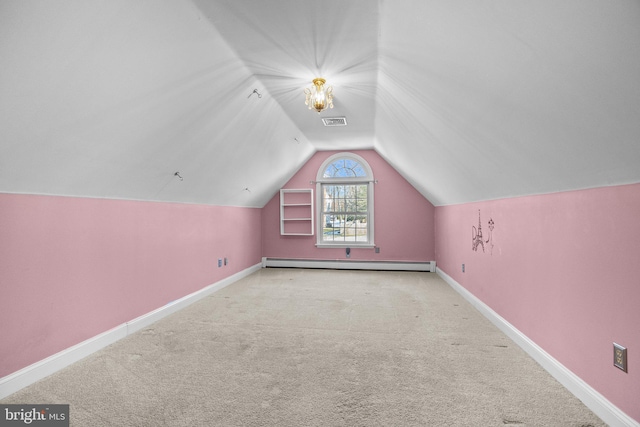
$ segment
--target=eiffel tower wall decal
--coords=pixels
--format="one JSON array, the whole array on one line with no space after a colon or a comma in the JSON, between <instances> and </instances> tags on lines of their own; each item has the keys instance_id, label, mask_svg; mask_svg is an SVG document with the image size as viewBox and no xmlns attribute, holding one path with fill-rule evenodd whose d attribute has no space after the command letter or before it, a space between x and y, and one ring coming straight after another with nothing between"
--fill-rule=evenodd
<instances>
[{"instance_id":1,"label":"eiffel tower wall decal","mask_svg":"<svg viewBox=\"0 0 640 427\"><path fill-rule=\"evenodd\" d=\"M482 246L482 250L484 253L484 245L482 233L481 221L480 214L480 210L478 210L478 228L472 225L472 250L478 252L478 246Z\"/></svg>"},{"instance_id":2,"label":"eiffel tower wall decal","mask_svg":"<svg viewBox=\"0 0 640 427\"><path fill-rule=\"evenodd\" d=\"M481 212L482 211L478 210L478 227L472 226L472 250L478 252L478 248L481 247L484 254L485 250L485 243L487 243L490 250L490 254L492 254L493 244L493 238L492 236L495 225L494 221L490 218L488 222L489 235L487 240L485 241L483 237L481 221Z\"/></svg>"}]
</instances>

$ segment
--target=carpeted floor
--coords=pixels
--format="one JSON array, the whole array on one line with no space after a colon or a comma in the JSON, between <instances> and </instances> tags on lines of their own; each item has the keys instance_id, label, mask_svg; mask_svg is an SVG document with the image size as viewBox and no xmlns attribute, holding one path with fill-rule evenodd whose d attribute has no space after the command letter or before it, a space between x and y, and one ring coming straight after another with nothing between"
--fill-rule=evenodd
<instances>
[{"instance_id":1,"label":"carpeted floor","mask_svg":"<svg viewBox=\"0 0 640 427\"><path fill-rule=\"evenodd\" d=\"M70 403L71 426L488 426L599 426L606 425L434 273L274 269L264 269L162 320L45 379L4 399L2 403Z\"/></svg>"}]
</instances>

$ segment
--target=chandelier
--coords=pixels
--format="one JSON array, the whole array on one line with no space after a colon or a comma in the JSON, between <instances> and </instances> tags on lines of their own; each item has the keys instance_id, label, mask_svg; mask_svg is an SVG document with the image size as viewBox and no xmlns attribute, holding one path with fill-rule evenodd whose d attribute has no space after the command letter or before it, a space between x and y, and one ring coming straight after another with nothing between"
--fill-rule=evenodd
<instances>
[{"instance_id":1,"label":"chandelier","mask_svg":"<svg viewBox=\"0 0 640 427\"><path fill-rule=\"evenodd\" d=\"M305 103L309 109L314 109L319 113L328 107L333 108L333 101L332 87L330 86L325 87L326 80L322 78L317 78L313 80L313 86L310 88L305 88L304 91L306 95L306 99Z\"/></svg>"}]
</instances>

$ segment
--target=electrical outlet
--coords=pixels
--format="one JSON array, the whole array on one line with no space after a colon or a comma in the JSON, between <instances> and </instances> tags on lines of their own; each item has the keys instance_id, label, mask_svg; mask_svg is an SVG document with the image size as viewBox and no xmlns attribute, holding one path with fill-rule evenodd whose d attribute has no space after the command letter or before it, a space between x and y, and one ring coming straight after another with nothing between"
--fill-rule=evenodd
<instances>
[{"instance_id":1,"label":"electrical outlet","mask_svg":"<svg viewBox=\"0 0 640 427\"><path fill-rule=\"evenodd\" d=\"M225 266L228 265L228 259L226 256L224 259L224 264Z\"/></svg>"},{"instance_id":2,"label":"electrical outlet","mask_svg":"<svg viewBox=\"0 0 640 427\"><path fill-rule=\"evenodd\" d=\"M622 370L622 371L627 372L627 349L624 347L616 343L613 343L614 353L614 366Z\"/></svg>"},{"instance_id":3,"label":"electrical outlet","mask_svg":"<svg viewBox=\"0 0 640 427\"><path fill-rule=\"evenodd\" d=\"M348 246L346 249L346 258L350 258L351 249Z\"/></svg>"},{"instance_id":4,"label":"electrical outlet","mask_svg":"<svg viewBox=\"0 0 640 427\"><path fill-rule=\"evenodd\" d=\"M462 272L464 273L465 271L465 264L463 263L461 267Z\"/></svg>"},{"instance_id":5,"label":"electrical outlet","mask_svg":"<svg viewBox=\"0 0 640 427\"><path fill-rule=\"evenodd\" d=\"M220 258L219 260L218 258L218 267L222 267L222 262L224 261Z\"/></svg>"},{"instance_id":6,"label":"electrical outlet","mask_svg":"<svg viewBox=\"0 0 640 427\"><path fill-rule=\"evenodd\" d=\"M375 247L375 253L380 253L380 247Z\"/></svg>"}]
</instances>

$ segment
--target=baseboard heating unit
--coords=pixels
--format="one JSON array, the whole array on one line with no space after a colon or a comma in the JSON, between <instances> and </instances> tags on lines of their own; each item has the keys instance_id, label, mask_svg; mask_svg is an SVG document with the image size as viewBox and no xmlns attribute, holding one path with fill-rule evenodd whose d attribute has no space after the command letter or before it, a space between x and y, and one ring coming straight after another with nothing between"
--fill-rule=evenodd
<instances>
[{"instance_id":1,"label":"baseboard heating unit","mask_svg":"<svg viewBox=\"0 0 640 427\"><path fill-rule=\"evenodd\" d=\"M413 271L436 272L436 265L435 261L420 262L398 261L371 261L349 260L324 260L302 259L292 259L272 258L262 257L262 267L299 268L333 269L379 270L402 271Z\"/></svg>"}]
</instances>

